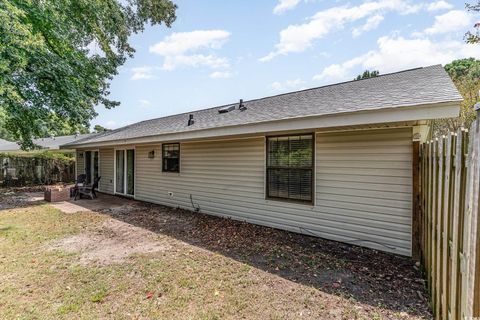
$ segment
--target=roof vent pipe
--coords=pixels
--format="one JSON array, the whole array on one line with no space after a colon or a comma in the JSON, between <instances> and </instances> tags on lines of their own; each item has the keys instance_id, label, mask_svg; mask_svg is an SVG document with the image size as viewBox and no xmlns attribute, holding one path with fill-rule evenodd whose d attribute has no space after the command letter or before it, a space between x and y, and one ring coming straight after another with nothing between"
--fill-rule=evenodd
<instances>
[{"instance_id":1,"label":"roof vent pipe","mask_svg":"<svg viewBox=\"0 0 480 320\"><path fill-rule=\"evenodd\" d=\"M195 121L193 119L193 114L190 114L189 117L188 121L187 126L189 126L193 125Z\"/></svg>"},{"instance_id":2,"label":"roof vent pipe","mask_svg":"<svg viewBox=\"0 0 480 320\"><path fill-rule=\"evenodd\" d=\"M244 111L248 108L243 104L243 99L240 99L239 105L239 109L240 111Z\"/></svg>"}]
</instances>

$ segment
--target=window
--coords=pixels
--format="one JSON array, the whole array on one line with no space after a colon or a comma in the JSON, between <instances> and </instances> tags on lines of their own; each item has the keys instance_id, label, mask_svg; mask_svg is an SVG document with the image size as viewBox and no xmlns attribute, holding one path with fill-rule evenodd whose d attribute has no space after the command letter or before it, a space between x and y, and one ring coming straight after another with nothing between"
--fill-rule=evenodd
<instances>
[{"instance_id":1,"label":"window","mask_svg":"<svg viewBox=\"0 0 480 320\"><path fill-rule=\"evenodd\" d=\"M267 137L267 198L275 198L307 203L313 203L313 134L307 135Z\"/></svg>"},{"instance_id":2,"label":"window","mask_svg":"<svg viewBox=\"0 0 480 320\"><path fill-rule=\"evenodd\" d=\"M171 143L169 144L163 144L162 147L162 171L165 172L179 172L180 166L180 144L178 143Z\"/></svg>"}]
</instances>

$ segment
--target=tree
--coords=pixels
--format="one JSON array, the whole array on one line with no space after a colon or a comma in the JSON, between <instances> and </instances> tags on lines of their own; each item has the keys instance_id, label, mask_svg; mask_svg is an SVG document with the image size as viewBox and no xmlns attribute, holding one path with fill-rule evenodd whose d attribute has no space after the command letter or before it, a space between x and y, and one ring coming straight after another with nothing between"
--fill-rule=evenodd
<instances>
[{"instance_id":1,"label":"tree","mask_svg":"<svg viewBox=\"0 0 480 320\"><path fill-rule=\"evenodd\" d=\"M354 80L368 79L369 78L376 77L380 74L379 71L376 70L372 71L366 70L361 74L357 76Z\"/></svg>"},{"instance_id":2,"label":"tree","mask_svg":"<svg viewBox=\"0 0 480 320\"><path fill-rule=\"evenodd\" d=\"M445 134L450 131L454 131L460 127L469 128L476 115L474 108L475 103L480 102L480 97L479 93L480 87L480 60L473 58L469 58L467 59L463 59L455 60L448 64L444 67L447 73L449 74L464 100L461 104L460 116L458 118L438 120L434 122L434 130L435 134Z\"/></svg>"},{"instance_id":3,"label":"tree","mask_svg":"<svg viewBox=\"0 0 480 320\"><path fill-rule=\"evenodd\" d=\"M13 140L13 138L9 132L7 131L5 127L6 115L5 111L1 108L0 109L0 139L11 140Z\"/></svg>"},{"instance_id":4,"label":"tree","mask_svg":"<svg viewBox=\"0 0 480 320\"><path fill-rule=\"evenodd\" d=\"M108 129L102 126L97 124L97 125L94 126L94 132L99 133L107 131L110 131L110 129Z\"/></svg>"},{"instance_id":5,"label":"tree","mask_svg":"<svg viewBox=\"0 0 480 320\"><path fill-rule=\"evenodd\" d=\"M475 23L473 27L476 30L472 31L468 31L465 35L466 42L469 43L475 44L476 43L480 43L480 20L479 22ZM468 3L466 5L466 9L469 11L480 12L480 0L477 0L477 3L472 4Z\"/></svg>"},{"instance_id":6,"label":"tree","mask_svg":"<svg viewBox=\"0 0 480 320\"><path fill-rule=\"evenodd\" d=\"M157 25L163 23L167 26L171 25L175 19L176 5L168 0L3 0L0 3L0 109L5 112L5 127L15 140L19 141L23 149L33 148L32 138L57 134L66 127L74 131L81 131L89 127L89 122L97 115L93 107L101 105L111 109L120 103L109 99L109 81L118 73L118 69L135 51L128 42L130 34L142 32L145 24ZM94 46L99 50L88 50Z\"/></svg>"}]
</instances>

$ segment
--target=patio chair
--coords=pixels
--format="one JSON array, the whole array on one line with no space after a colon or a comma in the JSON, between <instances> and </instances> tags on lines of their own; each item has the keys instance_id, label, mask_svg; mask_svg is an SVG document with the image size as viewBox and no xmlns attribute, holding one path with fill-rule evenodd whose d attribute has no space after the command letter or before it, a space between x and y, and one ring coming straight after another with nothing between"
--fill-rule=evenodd
<instances>
[{"instance_id":1,"label":"patio chair","mask_svg":"<svg viewBox=\"0 0 480 320\"><path fill-rule=\"evenodd\" d=\"M94 190L98 189L98 185L101 178L102 177L96 177L93 184L91 185L82 186L78 187L74 200L77 200L77 197L81 199L82 195L85 195L89 197L93 200L93 199L97 198L96 191Z\"/></svg>"},{"instance_id":2,"label":"patio chair","mask_svg":"<svg viewBox=\"0 0 480 320\"><path fill-rule=\"evenodd\" d=\"M79 176L78 174L76 181L75 179L75 184L71 189L71 191L70 196L75 198L78 192L78 188L81 187L85 186L86 178L87 177L86 174L80 174Z\"/></svg>"}]
</instances>

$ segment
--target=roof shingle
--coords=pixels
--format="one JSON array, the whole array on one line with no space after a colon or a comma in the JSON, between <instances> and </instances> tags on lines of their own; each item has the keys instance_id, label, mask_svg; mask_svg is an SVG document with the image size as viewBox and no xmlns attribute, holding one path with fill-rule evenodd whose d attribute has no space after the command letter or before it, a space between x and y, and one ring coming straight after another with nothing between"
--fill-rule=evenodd
<instances>
[{"instance_id":1,"label":"roof shingle","mask_svg":"<svg viewBox=\"0 0 480 320\"><path fill-rule=\"evenodd\" d=\"M414 69L383 75L373 78L336 84L268 97L243 102L247 109L243 111L236 109L230 112L219 114L218 109L225 106L219 106L207 109L143 121L69 144L73 146L77 144L114 141L166 134L192 131L211 128L224 127L310 116L320 116L341 113L430 104L459 101L463 100L450 78L441 65ZM193 115L195 122L193 126L186 126L189 114Z\"/></svg>"},{"instance_id":2,"label":"roof shingle","mask_svg":"<svg viewBox=\"0 0 480 320\"><path fill-rule=\"evenodd\" d=\"M50 137L33 139L34 144L40 147L40 149L56 150L60 149L60 146L65 144L74 143L93 137L97 134L93 133L88 134L74 135L62 136ZM19 145L15 142L8 141L6 140L0 139L0 152L5 151L20 151L21 149Z\"/></svg>"}]
</instances>

